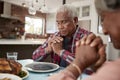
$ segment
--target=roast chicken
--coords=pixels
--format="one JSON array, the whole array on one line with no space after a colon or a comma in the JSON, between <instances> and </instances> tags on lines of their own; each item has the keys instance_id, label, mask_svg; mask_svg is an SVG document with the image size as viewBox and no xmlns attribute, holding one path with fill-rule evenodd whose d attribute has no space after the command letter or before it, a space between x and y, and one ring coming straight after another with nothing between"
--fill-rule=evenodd
<instances>
[{"instance_id":1,"label":"roast chicken","mask_svg":"<svg viewBox=\"0 0 120 80\"><path fill-rule=\"evenodd\" d=\"M19 74L22 68L22 65L19 63L13 60L8 60L4 58L0 58L0 73L9 73L17 75Z\"/></svg>"}]
</instances>

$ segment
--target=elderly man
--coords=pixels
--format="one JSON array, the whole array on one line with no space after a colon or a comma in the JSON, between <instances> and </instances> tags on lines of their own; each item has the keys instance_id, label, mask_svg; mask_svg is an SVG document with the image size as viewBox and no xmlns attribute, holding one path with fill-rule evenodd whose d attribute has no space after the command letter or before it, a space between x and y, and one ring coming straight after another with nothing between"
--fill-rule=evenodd
<instances>
[{"instance_id":1,"label":"elderly man","mask_svg":"<svg viewBox=\"0 0 120 80\"><path fill-rule=\"evenodd\" d=\"M91 34L88 36L83 37L81 41L80 41L75 45L77 46L76 51L76 59L64 70L63 71L48 78L48 80L72 80L76 80L79 75L83 72L85 68L93 64L98 60L100 55L103 54L105 47L106 46L102 45L103 43L100 37L93 35L95 34ZM120 49L120 16L120 0L95 0L95 5L98 13L101 17L102 21L102 25L103 31L105 35L109 35L113 44L116 49ZM120 69L119 71L120 65L120 58L113 61L107 62L97 70L97 72L90 76L83 80L120 80ZM58 78L59 75L59 79Z\"/></svg>"},{"instance_id":2,"label":"elderly man","mask_svg":"<svg viewBox=\"0 0 120 80\"><path fill-rule=\"evenodd\" d=\"M41 46L33 52L33 54L32 58L36 61L42 61L49 55L51 55L52 62L56 63L63 67L66 67L72 60L73 62L73 59L75 55L74 52L75 54L75 47L76 49L75 45L76 41L80 40L84 35L87 35L91 32L85 31L87 30L82 29L77 25L78 23L78 16L77 9L74 7L70 5L64 5L60 7L57 11L56 18L56 22L59 32L56 32L55 34L48 38L48 40Z\"/></svg>"},{"instance_id":3,"label":"elderly man","mask_svg":"<svg viewBox=\"0 0 120 80\"><path fill-rule=\"evenodd\" d=\"M84 35L87 35L91 33L83 29L78 26L78 14L77 16L78 12L77 10L74 6L68 5L63 5L57 10L56 19L56 23L59 31L54 34L53 36L49 37L47 41L41 46L36 50L33 53L33 54L32 58L36 61L43 61L43 59L44 59L49 55L51 55L52 62L56 63L63 67L65 67L70 63L72 62L75 56L75 51L76 47L75 45L77 41L81 39ZM100 64L97 64L98 67L98 65L100 66L105 60L105 56L103 60L101 60Z\"/></svg>"}]
</instances>

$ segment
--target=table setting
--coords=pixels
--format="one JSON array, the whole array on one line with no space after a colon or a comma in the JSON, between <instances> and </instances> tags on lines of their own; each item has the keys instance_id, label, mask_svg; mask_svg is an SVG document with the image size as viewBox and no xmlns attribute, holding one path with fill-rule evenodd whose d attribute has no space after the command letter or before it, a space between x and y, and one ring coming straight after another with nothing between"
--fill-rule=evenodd
<instances>
[{"instance_id":1,"label":"table setting","mask_svg":"<svg viewBox=\"0 0 120 80\"><path fill-rule=\"evenodd\" d=\"M59 65L53 63L45 62L35 62L31 59L26 59L22 60L18 60L18 62L22 64L25 69L29 72L29 76L23 80L47 80L48 77L54 74L59 72L59 71L64 69L64 67L60 67ZM87 77L88 77L88 75L83 73L77 80L82 80Z\"/></svg>"},{"instance_id":2,"label":"table setting","mask_svg":"<svg viewBox=\"0 0 120 80\"><path fill-rule=\"evenodd\" d=\"M11 61L13 62L8 62L12 60L10 60L3 58L4 59L0 59L1 63L3 62L7 63L7 62L12 64L9 65L13 64L13 68L15 68L15 65L17 69L19 67L22 69L18 72L20 73L16 75L15 73L15 75L10 73L1 73L0 71L0 80L47 80L48 77L54 74L59 72L59 71L64 69L64 67L60 67L59 65L53 63L47 62L36 62L31 59L14 60ZM81 76L76 80L81 80L86 77L88 76L86 74L82 74L82 76ZM16 63L20 65L18 66L16 66ZM3 60L5 61L2 61Z\"/></svg>"},{"instance_id":3,"label":"table setting","mask_svg":"<svg viewBox=\"0 0 120 80\"><path fill-rule=\"evenodd\" d=\"M18 60L19 64L20 62L24 68L29 72L29 76L23 80L47 80L47 77L55 73L56 73L61 70L63 69L65 69L56 64L48 62L35 62L31 59L25 59L23 60Z\"/></svg>"}]
</instances>

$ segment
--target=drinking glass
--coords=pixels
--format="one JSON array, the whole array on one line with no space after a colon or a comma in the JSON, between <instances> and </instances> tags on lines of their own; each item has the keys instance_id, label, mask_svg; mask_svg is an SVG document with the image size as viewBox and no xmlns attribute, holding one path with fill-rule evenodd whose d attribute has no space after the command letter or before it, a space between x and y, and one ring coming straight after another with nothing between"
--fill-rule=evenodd
<instances>
[{"instance_id":1,"label":"drinking glass","mask_svg":"<svg viewBox=\"0 0 120 80\"><path fill-rule=\"evenodd\" d=\"M18 53L19 52L7 52L7 59L12 60L13 60L17 61Z\"/></svg>"}]
</instances>

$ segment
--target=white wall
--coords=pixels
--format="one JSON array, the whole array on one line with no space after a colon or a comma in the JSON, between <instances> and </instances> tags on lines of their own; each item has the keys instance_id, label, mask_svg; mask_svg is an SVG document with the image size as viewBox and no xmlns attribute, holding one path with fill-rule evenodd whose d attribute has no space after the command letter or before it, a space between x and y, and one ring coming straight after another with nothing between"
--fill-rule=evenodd
<instances>
[{"instance_id":1,"label":"white wall","mask_svg":"<svg viewBox=\"0 0 120 80\"><path fill-rule=\"evenodd\" d=\"M108 52L109 54L107 56L109 60L113 60L117 59L120 55L120 50L114 48L112 43L110 41L108 44Z\"/></svg>"},{"instance_id":2,"label":"white wall","mask_svg":"<svg viewBox=\"0 0 120 80\"><path fill-rule=\"evenodd\" d=\"M46 18L47 18L46 21L47 25L46 23L46 32L49 33L53 33L57 31L56 22L55 17L55 13L49 13Z\"/></svg>"}]
</instances>

